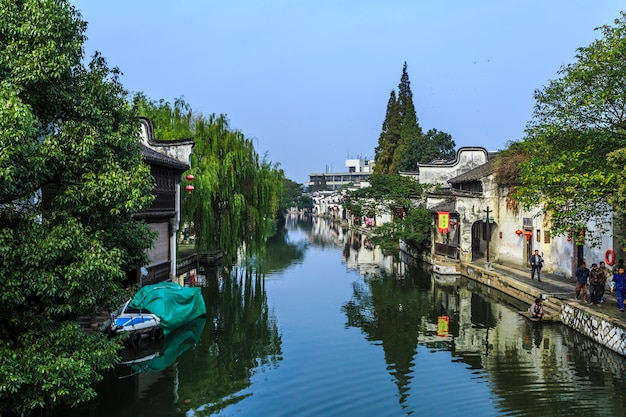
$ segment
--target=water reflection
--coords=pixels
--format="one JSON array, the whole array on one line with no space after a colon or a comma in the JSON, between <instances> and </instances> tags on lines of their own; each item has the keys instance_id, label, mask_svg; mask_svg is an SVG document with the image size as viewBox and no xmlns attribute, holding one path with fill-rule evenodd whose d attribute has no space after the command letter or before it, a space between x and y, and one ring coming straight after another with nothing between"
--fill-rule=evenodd
<instances>
[{"instance_id":1,"label":"water reflection","mask_svg":"<svg viewBox=\"0 0 626 417\"><path fill-rule=\"evenodd\" d=\"M98 398L87 407L70 412L66 410L57 415L88 415L134 417L140 415L163 416L181 416L181 407L195 409L195 415L212 415L230 404L234 404L247 396L240 393L251 385L251 377L256 373L276 367L281 358L281 339L274 314L269 307L262 277L249 271L237 272L226 278L219 278L220 270L211 270L202 293L207 303L207 317L195 320L169 335L162 343L155 341L144 341L139 351L125 350L122 363L98 385Z\"/></svg>"},{"instance_id":2,"label":"water reflection","mask_svg":"<svg viewBox=\"0 0 626 417\"><path fill-rule=\"evenodd\" d=\"M269 307L262 277L247 270L238 275L234 274L224 279L212 278L204 290L208 313L208 334L204 334L204 342L190 355L183 358L179 364L179 396L188 403L196 406L195 415L210 415L221 410L227 405L237 403L248 395L240 392L249 387L252 375L276 367L281 358L281 339L274 314Z\"/></svg>"},{"instance_id":3,"label":"water reflection","mask_svg":"<svg viewBox=\"0 0 626 417\"><path fill-rule=\"evenodd\" d=\"M408 394L411 369L415 364L413 360L416 353L419 334L426 334L428 319L437 315L433 310L433 294L429 291L430 281L428 274L414 266L409 272L406 279L399 280L384 272L380 278L353 282L353 298L343 306L347 319L347 326L359 327L369 341L381 342L388 368L397 386L400 404L404 403Z\"/></svg>"},{"instance_id":4,"label":"water reflection","mask_svg":"<svg viewBox=\"0 0 626 417\"><path fill-rule=\"evenodd\" d=\"M268 275L277 273L295 264L301 263L308 245L308 242L297 237L293 237L290 235L296 235L302 230L307 230L310 223L309 218L300 217L295 214L291 214L285 217L284 227L279 227L275 235L269 238L264 252L263 256L255 258L256 268L259 272Z\"/></svg>"},{"instance_id":5,"label":"water reflection","mask_svg":"<svg viewBox=\"0 0 626 417\"><path fill-rule=\"evenodd\" d=\"M366 244L368 238L317 218L287 217L284 231L273 239L266 255L271 258L257 264L257 270L211 271L202 290L209 310L199 342L191 345L167 368L122 379L111 376L98 388L99 398L83 415L150 416L335 416L358 415L393 416L430 415L463 416L467 415L496 416L574 415L605 416L623 415L626 406L625 359L560 325L532 323L517 313L527 307L504 295L464 279L436 277L419 265L388 260Z\"/></svg>"}]
</instances>

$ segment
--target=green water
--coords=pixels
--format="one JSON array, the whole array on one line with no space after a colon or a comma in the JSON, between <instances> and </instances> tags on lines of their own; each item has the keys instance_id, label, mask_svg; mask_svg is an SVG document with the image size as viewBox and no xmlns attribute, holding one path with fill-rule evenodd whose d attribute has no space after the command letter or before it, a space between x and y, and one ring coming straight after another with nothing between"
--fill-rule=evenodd
<instances>
[{"instance_id":1,"label":"green water","mask_svg":"<svg viewBox=\"0 0 626 417\"><path fill-rule=\"evenodd\" d=\"M623 416L626 402L626 360L557 324L532 324L517 313L525 307L464 279L448 281L431 275L419 267L393 263L375 250L363 248L363 238L317 218L305 220L289 218L285 228L270 244L262 268L265 275L247 274L240 267L228 277L208 277L203 291L209 311L204 322L192 327L199 334L177 342L183 347L177 358L160 369L143 372L121 365L98 386L99 399L73 415L98 416L402 416ZM141 347L146 352L158 351L159 343ZM404 279L398 280L390 272L404 272Z\"/></svg>"}]
</instances>

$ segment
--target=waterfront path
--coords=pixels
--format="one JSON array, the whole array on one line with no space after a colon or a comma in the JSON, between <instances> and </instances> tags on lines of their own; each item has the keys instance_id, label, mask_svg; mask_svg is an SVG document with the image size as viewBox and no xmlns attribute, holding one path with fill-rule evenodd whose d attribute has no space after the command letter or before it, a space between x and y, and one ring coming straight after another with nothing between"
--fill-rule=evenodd
<instances>
[{"instance_id":1,"label":"waterfront path","mask_svg":"<svg viewBox=\"0 0 626 417\"><path fill-rule=\"evenodd\" d=\"M524 269L492 263L491 266L493 270L513 279L531 286L537 289L541 294L545 294L547 297L578 304L590 312L594 311L620 321L626 325L626 314L619 311L615 294L607 290L604 295L605 302L597 306L577 300L575 296L576 279L549 273L541 273L541 282L530 279L530 268ZM589 293L586 300L590 300Z\"/></svg>"},{"instance_id":2,"label":"waterfront path","mask_svg":"<svg viewBox=\"0 0 626 417\"><path fill-rule=\"evenodd\" d=\"M469 262L460 262L460 269L461 275L500 291L530 305L536 297L544 298L544 321L558 321L599 343L626 357L626 314L619 311L615 294L605 291L605 302L598 306L576 299L575 294L576 279L543 272L541 282L530 279L530 269L492 263L488 264L482 260Z\"/></svg>"}]
</instances>

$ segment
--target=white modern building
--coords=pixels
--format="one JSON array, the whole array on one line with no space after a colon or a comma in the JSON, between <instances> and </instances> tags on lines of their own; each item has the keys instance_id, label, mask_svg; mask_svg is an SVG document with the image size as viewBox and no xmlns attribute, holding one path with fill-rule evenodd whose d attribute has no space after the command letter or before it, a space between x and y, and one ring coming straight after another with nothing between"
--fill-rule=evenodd
<instances>
[{"instance_id":1,"label":"white modern building","mask_svg":"<svg viewBox=\"0 0 626 417\"><path fill-rule=\"evenodd\" d=\"M326 190L330 191L339 190L342 186L353 185L359 187L365 186L373 170L374 164L374 160L361 157L347 160L345 164L347 171L341 172L335 172L315 173L309 174L310 180L306 185L311 189L315 189L316 184L326 184Z\"/></svg>"}]
</instances>

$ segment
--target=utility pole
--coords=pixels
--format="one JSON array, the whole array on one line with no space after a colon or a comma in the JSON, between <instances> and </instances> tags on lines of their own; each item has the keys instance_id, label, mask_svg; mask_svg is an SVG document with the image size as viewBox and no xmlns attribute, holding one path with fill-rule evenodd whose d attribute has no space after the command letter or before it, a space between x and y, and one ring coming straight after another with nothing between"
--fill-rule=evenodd
<instances>
[{"instance_id":1,"label":"utility pole","mask_svg":"<svg viewBox=\"0 0 626 417\"><path fill-rule=\"evenodd\" d=\"M486 259L487 265L489 262L490 254L489 250L490 244L490 217L489 215L491 211L487 205L487 208L482 211L486 212L486 220L485 218L486 226L486 236L487 246L486 255Z\"/></svg>"}]
</instances>

